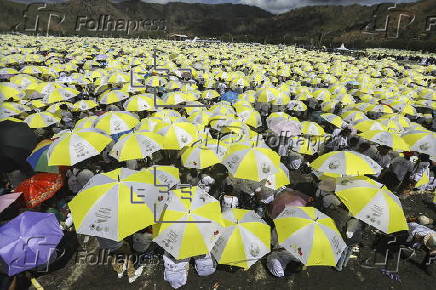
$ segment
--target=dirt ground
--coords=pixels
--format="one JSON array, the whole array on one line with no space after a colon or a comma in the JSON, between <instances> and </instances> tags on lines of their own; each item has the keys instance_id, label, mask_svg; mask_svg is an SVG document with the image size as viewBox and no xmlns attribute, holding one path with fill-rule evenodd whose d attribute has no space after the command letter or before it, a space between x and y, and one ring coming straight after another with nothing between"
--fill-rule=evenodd
<instances>
[{"instance_id":1,"label":"dirt ground","mask_svg":"<svg viewBox=\"0 0 436 290\"><path fill-rule=\"evenodd\" d=\"M419 252L413 257L407 260L400 259L398 273L399 281L390 278L381 271L386 266L374 265L373 260L379 262L384 260L384 255L374 253L373 246L376 231L369 230L366 234L359 253L356 258L352 258L345 269L341 273L330 267L308 267L297 272L288 271L285 278L276 278L269 273L265 265L265 258L254 265L246 272L241 269L231 272L225 267L219 265L217 270L213 275L206 277L199 277L191 263L187 285L179 289L336 289L433 289L436 275L436 266L433 262L425 271L417 266L424 259L424 252ZM139 289L173 289L163 279L163 263L159 260L146 266L142 275L130 285L126 276L119 280L110 265L91 265L79 260L75 252L65 265L59 269L47 274L38 277L37 279L44 289ZM420 214L424 214L436 220L436 211L434 206L431 202L431 194L410 195L402 201L406 216L416 216ZM395 253L388 260L387 269L391 270L395 269L397 257ZM96 243L91 243L87 250L91 252L97 249Z\"/></svg>"}]
</instances>

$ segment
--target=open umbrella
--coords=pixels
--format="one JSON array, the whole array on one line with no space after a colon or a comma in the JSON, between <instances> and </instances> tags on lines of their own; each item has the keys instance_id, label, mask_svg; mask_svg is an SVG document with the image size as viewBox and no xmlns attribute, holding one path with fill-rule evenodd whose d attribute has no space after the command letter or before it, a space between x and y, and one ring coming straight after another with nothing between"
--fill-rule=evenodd
<instances>
[{"instance_id":1,"label":"open umbrella","mask_svg":"<svg viewBox=\"0 0 436 290\"><path fill-rule=\"evenodd\" d=\"M337 229L333 220L323 213L312 207L286 207L274 221L276 227L278 238L278 243L301 261L304 265L311 266L317 266L322 265L331 266L335 266L341 255L346 245Z\"/></svg>"},{"instance_id":2,"label":"open umbrella","mask_svg":"<svg viewBox=\"0 0 436 290\"><path fill-rule=\"evenodd\" d=\"M395 134L382 130L370 130L363 133L357 135L365 139L378 144L387 146L391 147L394 151L399 151L401 152L410 150L409 145L399 136Z\"/></svg>"},{"instance_id":3,"label":"open umbrella","mask_svg":"<svg viewBox=\"0 0 436 290\"><path fill-rule=\"evenodd\" d=\"M155 152L164 148L164 138L160 135L156 133L150 132L140 131L142 132L137 132L123 135L112 148L112 149L109 155L113 157L119 161L131 160L136 159L141 159L151 155Z\"/></svg>"},{"instance_id":4,"label":"open umbrella","mask_svg":"<svg viewBox=\"0 0 436 290\"><path fill-rule=\"evenodd\" d=\"M143 173L125 168L120 168L112 171L96 175L90 179L87 184L69 204L71 211L74 224L78 233L110 239L115 241L119 241L128 236L154 223L154 204L159 202L159 189L150 184L145 183Z\"/></svg>"},{"instance_id":5,"label":"open umbrella","mask_svg":"<svg viewBox=\"0 0 436 290\"><path fill-rule=\"evenodd\" d=\"M22 192L22 194L26 207L33 208L52 197L55 193L61 189L64 183L62 175L53 173L38 173L30 178L25 180L21 183L15 188L15 192Z\"/></svg>"},{"instance_id":6,"label":"open umbrella","mask_svg":"<svg viewBox=\"0 0 436 290\"><path fill-rule=\"evenodd\" d=\"M172 255L175 259L183 259L209 253L222 233L224 224L222 220L220 204L217 200L198 187L194 187L181 189L171 191L170 197L159 223L153 227L154 241Z\"/></svg>"},{"instance_id":7,"label":"open umbrella","mask_svg":"<svg viewBox=\"0 0 436 290\"><path fill-rule=\"evenodd\" d=\"M61 228L54 214L50 213L44 213L27 211L21 214L0 227L0 259L4 268L3 271L11 277L19 273L48 263L63 235Z\"/></svg>"},{"instance_id":8,"label":"open umbrella","mask_svg":"<svg viewBox=\"0 0 436 290\"><path fill-rule=\"evenodd\" d=\"M280 165L280 158L278 154L269 148L252 147L244 145L237 144L230 146L223 159L222 163L235 178L247 179L255 181L260 181L277 172Z\"/></svg>"},{"instance_id":9,"label":"open umbrella","mask_svg":"<svg viewBox=\"0 0 436 290\"><path fill-rule=\"evenodd\" d=\"M35 134L25 122L15 122L8 120L4 121L0 122L0 172L8 172L17 169L26 169L31 170L25 159L31 152L38 142Z\"/></svg>"},{"instance_id":10,"label":"open umbrella","mask_svg":"<svg viewBox=\"0 0 436 290\"><path fill-rule=\"evenodd\" d=\"M227 101L231 103L235 102L238 98L238 94L237 93L232 91L229 91L225 93L220 97L220 100L225 101Z\"/></svg>"},{"instance_id":11,"label":"open umbrella","mask_svg":"<svg viewBox=\"0 0 436 290\"><path fill-rule=\"evenodd\" d=\"M110 143L112 139L106 135L100 130L92 128L90 129L81 129L63 133L60 138L56 139L50 146L48 150L48 165L61 165L70 166L94 156L99 155L102 150Z\"/></svg>"},{"instance_id":12,"label":"open umbrella","mask_svg":"<svg viewBox=\"0 0 436 290\"><path fill-rule=\"evenodd\" d=\"M349 151L332 151L319 157L309 165L320 172L331 174L351 176L359 176L367 174L377 174L381 172L381 167L373 160L369 157L364 155L357 152Z\"/></svg>"},{"instance_id":13,"label":"open umbrella","mask_svg":"<svg viewBox=\"0 0 436 290\"><path fill-rule=\"evenodd\" d=\"M276 218L286 207L290 206L294 206L305 207L310 200L310 196L304 194L299 191L288 188L287 189L278 194L275 198L271 203L268 211L271 218Z\"/></svg>"},{"instance_id":14,"label":"open umbrella","mask_svg":"<svg viewBox=\"0 0 436 290\"><path fill-rule=\"evenodd\" d=\"M12 204L22 193L20 192L12 192L14 193L0 195L0 213L2 212Z\"/></svg>"},{"instance_id":15,"label":"open umbrella","mask_svg":"<svg viewBox=\"0 0 436 290\"><path fill-rule=\"evenodd\" d=\"M30 155L26 160L32 167L35 172L60 173L59 172L59 167L57 166L49 166L48 163L48 158L47 154L49 147L53 142L53 140L49 139L45 139L40 142L39 142Z\"/></svg>"},{"instance_id":16,"label":"open umbrella","mask_svg":"<svg viewBox=\"0 0 436 290\"><path fill-rule=\"evenodd\" d=\"M409 230L399 198L385 188L353 187L344 189L340 187L336 189L336 194L355 217L376 228L388 234L403 230Z\"/></svg>"},{"instance_id":17,"label":"open umbrella","mask_svg":"<svg viewBox=\"0 0 436 290\"><path fill-rule=\"evenodd\" d=\"M254 211L236 208L232 208L223 212L223 219L225 226L223 233L218 239L214 247L211 252L219 264L224 264L241 267L247 269L266 254L270 252L270 243L271 235L270 226L257 215Z\"/></svg>"}]
</instances>

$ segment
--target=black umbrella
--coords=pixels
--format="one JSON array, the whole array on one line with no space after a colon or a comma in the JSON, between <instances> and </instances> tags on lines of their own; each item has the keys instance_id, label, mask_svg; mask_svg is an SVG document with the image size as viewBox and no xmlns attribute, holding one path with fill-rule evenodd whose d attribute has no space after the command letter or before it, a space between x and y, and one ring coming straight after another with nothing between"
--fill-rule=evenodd
<instances>
[{"instance_id":1,"label":"black umbrella","mask_svg":"<svg viewBox=\"0 0 436 290\"><path fill-rule=\"evenodd\" d=\"M31 166L25 161L37 144L37 138L32 129L24 122L15 122L7 120L0 122L0 172L9 172L16 169L20 170L28 175L32 173Z\"/></svg>"}]
</instances>

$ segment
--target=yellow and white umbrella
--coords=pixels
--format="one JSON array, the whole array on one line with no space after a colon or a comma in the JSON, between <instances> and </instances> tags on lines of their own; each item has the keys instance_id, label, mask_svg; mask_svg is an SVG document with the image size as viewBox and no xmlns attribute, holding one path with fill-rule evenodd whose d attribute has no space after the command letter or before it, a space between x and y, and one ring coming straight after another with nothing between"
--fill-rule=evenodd
<instances>
[{"instance_id":1,"label":"yellow and white umbrella","mask_svg":"<svg viewBox=\"0 0 436 290\"><path fill-rule=\"evenodd\" d=\"M233 208L226 211L224 211L222 215L225 227L223 232L215 244L211 252L219 264L223 264L241 267L247 270L255 263L265 255L270 252L271 233L270 226L257 215L253 210Z\"/></svg>"},{"instance_id":2,"label":"yellow and white umbrella","mask_svg":"<svg viewBox=\"0 0 436 290\"><path fill-rule=\"evenodd\" d=\"M218 145L215 140L215 146L211 146L213 143L209 140L211 144L201 144L186 148L186 150L182 153L181 157L182 165L187 168L194 168L201 169L206 168L221 162L222 158L225 153L225 147Z\"/></svg>"},{"instance_id":3,"label":"yellow and white umbrella","mask_svg":"<svg viewBox=\"0 0 436 290\"><path fill-rule=\"evenodd\" d=\"M188 118L189 121L195 124L202 124L207 125L211 117L211 113L207 111L194 111Z\"/></svg>"},{"instance_id":4,"label":"yellow and white umbrella","mask_svg":"<svg viewBox=\"0 0 436 290\"><path fill-rule=\"evenodd\" d=\"M395 134L381 130L371 130L357 135L361 137L372 142L376 143L380 145L384 145L390 147L395 151L409 151L410 149L407 143L399 136Z\"/></svg>"},{"instance_id":5,"label":"yellow and white umbrella","mask_svg":"<svg viewBox=\"0 0 436 290\"><path fill-rule=\"evenodd\" d=\"M346 124L342 119L341 117L331 113L325 113L320 115L321 118L332 124L338 128L342 128Z\"/></svg>"},{"instance_id":6,"label":"yellow and white umbrella","mask_svg":"<svg viewBox=\"0 0 436 290\"><path fill-rule=\"evenodd\" d=\"M58 114L61 105L66 105L69 111L73 109L73 104L69 102L59 102L51 105L46 109L46 111L54 114L59 117L61 116Z\"/></svg>"},{"instance_id":7,"label":"yellow and white umbrella","mask_svg":"<svg viewBox=\"0 0 436 290\"><path fill-rule=\"evenodd\" d=\"M38 112L40 113L36 113L32 114L25 118L24 122L26 122L30 128L44 128L54 124L60 122L60 119L51 113L49 112Z\"/></svg>"},{"instance_id":8,"label":"yellow and white umbrella","mask_svg":"<svg viewBox=\"0 0 436 290\"><path fill-rule=\"evenodd\" d=\"M276 190L283 186L290 184L291 182L289 178L289 170L281 163L277 173L270 175L266 180L265 187L275 190Z\"/></svg>"},{"instance_id":9,"label":"yellow and white umbrella","mask_svg":"<svg viewBox=\"0 0 436 290\"><path fill-rule=\"evenodd\" d=\"M408 230L408 226L404 214L399 198L391 192L385 188L370 187L353 187L343 188L337 185L336 194L349 210L355 218L357 218L374 227L388 234L403 230Z\"/></svg>"},{"instance_id":10,"label":"yellow and white umbrella","mask_svg":"<svg viewBox=\"0 0 436 290\"><path fill-rule=\"evenodd\" d=\"M198 140L198 128L194 125L190 123L186 122L177 122L179 123L174 123L161 128L155 128L155 132L163 136L165 143L164 149L179 150L186 146L191 144Z\"/></svg>"},{"instance_id":11,"label":"yellow and white umbrella","mask_svg":"<svg viewBox=\"0 0 436 290\"><path fill-rule=\"evenodd\" d=\"M367 119L366 115L362 112L361 111L357 111L351 110L352 111L347 111L341 114L341 118L342 117L344 121L349 122L354 122Z\"/></svg>"},{"instance_id":12,"label":"yellow and white umbrella","mask_svg":"<svg viewBox=\"0 0 436 290\"><path fill-rule=\"evenodd\" d=\"M154 241L178 260L209 253L222 233L224 224L222 220L220 204L217 200L195 185L194 187L171 191L166 209L163 212L159 223L153 227Z\"/></svg>"},{"instance_id":13,"label":"yellow and white umbrella","mask_svg":"<svg viewBox=\"0 0 436 290\"><path fill-rule=\"evenodd\" d=\"M379 183L376 181L365 176L357 176L353 177L349 177L337 178L336 181L336 191L341 191L353 188L386 188L383 184Z\"/></svg>"},{"instance_id":14,"label":"yellow and white umbrella","mask_svg":"<svg viewBox=\"0 0 436 290\"><path fill-rule=\"evenodd\" d=\"M324 136L304 136L306 137L298 136L294 136L289 139L289 149L290 149L301 154L312 155L322 150L324 146L324 144L326 140Z\"/></svg>"},{"instance_id":15,"label":"yellow and white umbrella","mask_svg":"<svg viewBox=\"0 0 436 290\"><path fill-rule=\"evenodd\" d=\"M206 90L202 92L202 98L207 99L214 99L220 96L220 95L217 91L213 90L209 89L211 90Z\"/></svg>"},{"instance_id":16,"label":"yellow and white umbrella","mask_svg":"<svg viewBox=\"0 0 436 290\"><path fill-rule=\"evenodd\" d=\"M19 103L13 102L4 102L0 104L0 118L4 118L13 116L21 114L22 112L31 110L31 108L25 105Z\"/></svg>"},{"instance_id":17,"label":"yellow and white umbrella","mask_svg":"<svg viewBox=\"0 0 436 290\"><path fill-rule=\"evenodd\" d=\"M156 109L155 105L154 96L153 94L139 94L141 95L136 95L129 98L124 102L123 106L126 111L155 111ZM160 98L156 97L156 105L162 105L163 103Z\"/></svg>"},{"instance_id":18,"label":"yellow and white umbrella","mask_svg":"<svg viewBox=\"0 0 436 290\"><path fill-rule=\"evenodd\" d=\"M145 79L145 85L151 87L160 87L164 86L167 82L167 80L162 77L156 76L151 76Z\"/></svg>"},{"instance_id":19,"label":"yellow and white umbrella","mask_svg":"<svg viewBox=\"0 0 436 290\"><path fill-rule=\"evenodd\" d=\"M382 130L386 131L387 129L388 128L379 122L372 120L369 119L367 120L358 121L358 123L352 126L356 129L362 132L364 132L372 130Z\"/></svg>"},{"instance_id":20,"label":"yellow and white umbrella","mask_svg":"<svg viewBox=\"0 0 436 290\"><path fill-rule=\"evenodd\" d=\"M80 93L76 90L71 88L56 88L51 91L43 96L43 99L42 99L44 103L49 104L68 100L74 97Z\"/></svg>"},{"instance_id":21,"label":"yellow and white umbrella","mask_svg":"<svg viewBox=\"0 0 436 290\"><path fill-rule=\"evenodd\" d=\"M393 113L393 111L389 106L385 105L370 105L372 106L368 106L365 110L365 112L372 112L389 113L387 114Z\"/></svg>"},{"instance_id":22,"label":"yellow and white umbrella","mask_svg":"<svg viewBox=\"0 0 436 290\"><path fill-rule=\"evenodd\" d=\"M307 106L300 100L291 100L291 101L287 103L287 109L291 111L296 111L303 112L307 110Z\"/></svg>"},{"instance_id":23,"label":"yellow and white umbrella","mask_svg":"<svg viewBox=\"0 0 436 290\"><path fill-rule=\"evenodd\" d=\"M75 111L84 111L92 109L98 106L98 104L96 101L92 100L79 100L78 102L74 103L73 107Z\"/></svg>"},{"instance_id":24,"label":"yellow and white umbrella","mask_svg":"<svg viewBox=\"0 0 436 290\"><path fill-rule=\"evenodd\" d=\"M111 74L106 82L114 84L121 83L126 83L130 81L130 76L128 73L122 72L116 72L112 74Z\"/></svg>"},{"instance_id":25,"label":"yellow and white umbrella","mask_svg":"<svg viewBox=\"0 0 436 290\"><path fill-rule=\"evenodd\" d=\"M119 241L148 226L155 222L154 213L154 204L159 203L159 198L160 194L158 189L152 185L144 183L140 174L136 171L124 168L120 168L109 172L96 175L90 179L86 186L68 203L77 233L105 238L110 240Z\"/></svg>"},{"instance_id":26,"label":"yellow and white umbrella","mask_svg":"<svg viewBox=\"0 0 436 290\"><path fill-rule=\"evenodd\" d=\"M191 94L180 91L173 91L175 92L170 92L163 95L162 100L164 104L171 105L176 105L184 102L193 101L197 99L191 95Z\"/></svg>"},{"instance_id":27,"label":"yellow and white umbrella","mask_svg":"<svg viewBox=\"0 0 436 290\"><path fill-rule=\"evenodd\" d=\"M159 188L164 187L167 189L174 187L176 184L180 184L180 180L179 175L180 175L178 167L170 166L159 165L155 165L141 170L141 172L144 172L144 182L151 184Z\"/></svg>"},{"instance_id":28,"label":"yellow and white umbrella","mask_svg":"<svg viewBox=\"0 0 436 290\"><path fill-rule=\"evenodd\" d=\"M235 178L247 179L256 181L260 181L277 172L280 165L280 157L277 153L270 149L265 148L253 147L236 144L229 147L227 152L223 159L222 163Z\"/></svg>"},{"instance_id":29,"label":"yellow and white umbrella","mask_svg":"<svg viewBox=\"0 0 436 290\"><path fill-rule=\"evenodd\" d=\"M411 151L415 151L429 155L432 159L436 159L436 133L427 131L417 130L407 131L402 137L409 146Z\"/></svg>"},{"instance_id":30,"label":"yellow and white umbrella","mask_svg":"<svg viewBox=\"0 0 436 290\"><path fill-rule=\"evenodd\" d=\"M155 152L164 148L164 139L161 135L151 132L134 132L136 133L125 134L114 144L109 155L113 157L119 161L123 161L137 159L141 159L151 155Z\"/></svg>"},{"instance_id":31,"label":"yellow and white umbrella","mask_svg":"<svg viewBox=\"0 0 436 290\"><path fill-rule=\"evenodd\" d=\"M24 91L16 84L11 82L1 82L0 85L0 100L6 100L11 99L18 100L22 99L25 95Z\"/></svg>"},{"instance_id":32,"label":"yellow and white umbrella","mask_svg":"<svg viewBox=\"0 0 436 290\"><path fill-rule=\"evenodd\" d=\"M324 130L321 126L314 122L304 121L302 122L301 123L301 133L304 135L321 136L325 134Z\"/></svg>"},{"instance_id":33,"label":"yellow and white umbrella","mask_svg":"<svg viewBox=\"0 0 436 290\"><path fill-rule=\"evenodd\" d=\"M257 128L261 126L262 124L260 113L257 111L249 109L249 110L242 111L237 113L237 116L240 118L241 122L242 122L254 128Z\"/></svg>"},{"instance_id":34,"label":"yellow and white umbrella","mask_svg":"<svg viewBox=\"0 0 436 290\"><path fill-rule=\"evenodd\" d=\"M99 155L108 144L112 142L112 139L101 131L93 128L87 129L74 130L70 132L66 132L61 134L60 138L56 139L50 146L47 153L49 166L59 165L66 166L70 166L94 156Z\"/></svg>"},{"instance_id":35,"label":"yellow and white umbrella","mask_svg":"<svg viewBox=\"0 0 436 290\"><path fill-rule=\"evenodd\" d=\"M111 90L103 93L99 98L99 102L102 104L110 104L122 101L123 100L129 98L129 94L127 92L120 90Z\"/></svg>"},{"instance_id":36,"label":"yellow and white umbrella","mask_svg":"<svg viewBox=\"0 0 436 290\"><path fill-rule=\"evenodd\" d=\"M283 247L295 256L306 266L335 266L346 246L333 220L323 213L312 207L286 207L274 221L276 228L279 245Z\"/></svg>"},{"instance_id":37,"label":"yellow and white umbrella","mask_svg":"<svg viewBox=\"0 0 436 290\"><path fill-rule=\"evenodd\" d=\"M339 175L344 176L359 176L367 174L377 174L381 172L381 166L371 158L357 152L349 151L332 151L319 157L310 164L312 168L320 172Z\"/></svg>"},{"instance_id":38,"label":"yellow and white umbrella","mask_svg":"<svg viewBox=\"0 0 436 290\"><path fill-rule=\"evenodd\" d=\"M274 100L275 99L280 98L281 95L284 95L284 93L278 89L276 88L261 88L257 90L255 94L257 102L270 102Z\"/></svg>"},{"instance_id":39,"label":"yellow and white umbrella","mask_svg":"<svg viewBox=\"0 0 436 290\"><path fill-rule=\"evenodd\" d=\"M99 129L110 135L116 134L130 130L136 126L139 122L137 116L129 112L123 111L110 111L112 112L107 112L97 118L95 122L94 127Z\"/></svg>"},{"instance_id":40,"label":"yellow and white umbrella","mask_svg":"<svg viewBox=\"0 0 436 290\"><path fill-rule=\"evenodd\" d=\"M80 119L76 123L74 129L84 129L93 128L95 121L97 118L97 116L91 116Z\"/></svg>"}]
</instances>

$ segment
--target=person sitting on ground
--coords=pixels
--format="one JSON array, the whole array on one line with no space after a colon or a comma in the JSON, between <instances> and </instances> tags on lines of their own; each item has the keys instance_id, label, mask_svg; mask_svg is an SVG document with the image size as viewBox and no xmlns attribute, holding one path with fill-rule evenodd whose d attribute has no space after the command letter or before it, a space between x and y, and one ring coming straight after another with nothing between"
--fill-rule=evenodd
<instances>
[{"instance_id":1,"label":"person sitting on ground","mask_svg":"<svg viewBox=\"0 0 436 290\"><path fill-rule=\"evenodd\" d=\"M413 173L412 172L410 179L413 181L414 185L421 183L419 182L427 184L430 180L430 164L431 166L429 155L425 154L419 154L418 160L415 166Z\"/></svg>"},{"instance_id":2,"label":"person sitting on ground","mask_svg":"<svg viewBox=\"0 0 436 290\"><path fill-rule=\"evenodd\" d=\"M278 244L278 239L275 227L272 231L271 237L272 251L268 254L267 259L267 268L271 274L277 277L284 277L285 273L285 270L289 263L293 262L301 264L300 260L287 250L282 247Z\"/></svg>"},{"instance_id":3,"label":"person sitting on ground","mask_svg":"<svg viewBox=\"0 0 436 290\"><path fill-rule=\"evenodd\" d=\"M175 289L179 288L185 285L187 281L188 272L189 268L189 258L181 260L178 260L173 257L169 253L165 251L163 255L164 267L164 280L170 283L171 287Z\"/></svg>"},{"instance_id":4,"label":"person sitting on ground","mask_svg":"<svg viewBox=\"0 0 436 290\"><path fill-rule=\"evenodd\" d=\"M199 187L208 193L210 192L211 186L215 183L215 179L210 176L205 174L201 174L201 178L198 184L198 188Z\"/></svg>"},{"instance_id":5,"label":"person sitting on ground","mask_svg":"<svg viewBox=\"0 0 436 290\"><path fill-rule=\"evenodd\" d=\"M408 223L409 229L409 236L407 242L413 243L412 247L416 249L422 248L426 250L426 256L421 264L422 268L429 264L428 263L432 261L430 257L436 257L436 231L435 231L424 225L421 225L417 223L411 222L413 223Z\"/></svg>"},{"instance_id":6,"label":"person sitting on ground","mask_svg":"<svg viewBox=\"0 0 436 290\"><path fill-rule=\"evenodd\" d=\"M66 104L62 104L59 106L60 112L61 120L63 124L62 129L72 129L74 126L74 122L72 113L71 113Z\"/></svg>"},{"instance_id":7,"label":"person sitting on ground","mask_svg":"<svg viewBox=\"0 0 436 290\"><path fill-rule=\"evenodd\" d=\"M322 201L322 205L324 209L329 208L336 208L341 205L341 203L334 193L335 193L336 185L335 181L330 179L326 179L321 181L318 186L318 189L316 193L316 197L321 199Z\"/></svg>"},{"instance_id":8,"label":"person sitting on ground","mask_svg":"<svg viewBox=\"0 0 436 290\"><path fill-rule=\"evenodd\" d=\"M203 255L195 257L194 256L195 268L199 276L208 276L216 272L217 263L213 257L210 253Z\"/></svg>"},{"instance_id":9,"label":"person sitting on ground","mask_svg":"<svg viewBox=\"0 0 436 290\"><path fill-rule=\"evenodd\" d=\"M379 180L384 184L391 190L396 191L400 189L400 187L404 187L404 185L408 183L409 177L413 170L414 166L410 159L413 154L412 152L403 152L404 157L400 156L393 159L388 169L383 172L379 177Z\"/></svg>"},{"instance_id":10,"label":"person sitting on ground","mask_svg":"<svg viewBox=\"0 0 436 290\"><path fill-rule=\"evenodd\" d=\"M352 217L351 219L347 221L346 226L346 231L344 236L343 234L344 241L346 242L347 246L343 251L340 258L337 263L336 267L335 267L337 271L342 271L343 267L347 266L349 259L353 251L353 248L358 247L358 244L362 241L363 237L363 230L365 224L361 221ZM340 230L341 234L344 232L341 228Z\"/></svg>"}]
</instances>

